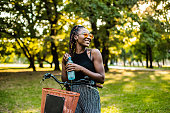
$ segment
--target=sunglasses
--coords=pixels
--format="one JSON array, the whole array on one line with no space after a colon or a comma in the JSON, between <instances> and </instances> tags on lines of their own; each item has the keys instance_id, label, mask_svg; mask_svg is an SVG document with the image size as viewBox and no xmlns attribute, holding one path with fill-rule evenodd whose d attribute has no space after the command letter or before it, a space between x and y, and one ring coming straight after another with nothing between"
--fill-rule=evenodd
<instances>
[{"instance_id":1,"label":"sunglasses","mask_svg":"<svg viewBox=\"0 0 170 113\"><path fill-rule=\"evenodd\" d=\"M90 39L93 39L94 38L93 34L89 33L84 33L82 34L77 34L80 35L84 35L84 38L87 38L89 35Z\"/></svg>"}]
</instances>

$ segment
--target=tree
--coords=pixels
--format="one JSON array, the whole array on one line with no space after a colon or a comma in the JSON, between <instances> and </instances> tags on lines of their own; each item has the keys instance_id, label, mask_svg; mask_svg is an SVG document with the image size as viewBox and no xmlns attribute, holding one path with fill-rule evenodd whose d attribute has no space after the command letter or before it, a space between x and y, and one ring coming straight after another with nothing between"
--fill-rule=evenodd
<instances>
[{"instance_id":1,"label":"tree","mask_svg":"<svg viewBox=\"0 0 170 113\"><path fill-rule=\"evenodd\" d=\"M145 44L146 48L145 46L146 50L146 57L147 67L148 65L148 58L150 62L150 68L153 68L152 64L153 60L153 49L157 41L161 39L161 37L159 33L155 31L155 30L150 24L148 21L143 21L145 22L141 22L140 27L141 31L139 32L141 33L140 38L140 42Z\"/></svg>"},{"instance_id":2,"label":"tree","mask_svg":"<svg viewBox=\"0 0 170 113\"><path fill-rule=\"evenodd\" d=\"M36 27L39 19L37 18L40 16L41 4L43 2L39 1L29 0L28 1L24 3L24 2L18 0L16 1L5 1L5 0L1 2L2 8L1 6L1 11L7 16L0 18L0 22L1 26L0 28L1 36L4 35L7 37L8 36L10 38L14 38L22 50L24 54L28 59L30 63L30 67L33 68L33 71L36 71L34 63L35 55L35 53L28 47L30 46L29 43L30 43L34 40L28 38L39 38L40 36L38 31ZM33 42L32 44L34 44ZM28 42L25 42L26 41Z\"/></svg>"},{"instance_id":3,"label":"tree","mask_svg":"<svg viewBox=\"0 0 170 113\"><path fill-rule=\"evenodd\" d=\"M168 44L161 45L162 42L164 42L168 41L168 37L167 39L166 37L168 33L168 30L167 30L169 23L168 25L168 20L167 15L166 17L168 11L167 10L168 3L167 0L162 0L158 1L156 0L154 1L150 1L150 3L151 5L147 7L143 13L141 14L140 15L141 18L139 20L140 26L140 30L142 30L138 33L140 33L140 43L144 43L146 51L145 50L146 58L146 66L149 67L148 65L148 61L150 61L150 68L153 68L152 63L155 59L158 63L158 60L164 59L167 56L168 52L168 46L163 46L166 45ZM163 7L160 9L157 7L161 5ZM161 54L165 57L157 56L157 55ZM166 39L166 41L162 41L162 39ZM159 18L162 16L164 18ZM163 50L164 52L163 54L162 52ZM161 48L162 48L162 50L160 50ZM147 3L149 2L144 2ZM157 46L159 45L160 47ZM163 48L162 47L164 47L164 50Z\"/></svg>"}]
</instances>

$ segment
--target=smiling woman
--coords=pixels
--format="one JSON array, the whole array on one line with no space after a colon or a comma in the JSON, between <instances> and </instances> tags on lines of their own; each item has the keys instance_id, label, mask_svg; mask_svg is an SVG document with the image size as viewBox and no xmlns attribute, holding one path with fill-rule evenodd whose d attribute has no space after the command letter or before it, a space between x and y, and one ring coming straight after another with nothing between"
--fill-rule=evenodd
<instances>
[{"instance_id":1,"label":"smiling woman","mask_svg":"<svg viewBox=\"0 0 170 113\"><path fill-rule=\"evenodd\" d=\"M80 95L76 110L76 113L83 113L81 112L90 113L100 113L101 111L100 102L100 98L99 93L96 87L100 85L96 83L104 83L105 74L103 65L102 56L99 50L87 48L90 44L92 39L93 39L93 36L85 27L77 25L72 28L70 35L69 50L69 54L67 53L63 56L62 71L62 81L75 82L79 81L80 79L84 79L88 80L85 82L90 83L94 85L90 85L85 83L80 83L80 85L73 85L71 90L75 92L81 93L80 94ZM72 81L68 80L68 77L67 72L72 72L70 71L75 71L75 80ZM74 63L66 63L70 56Z\"/></svg>"}]
</instances>

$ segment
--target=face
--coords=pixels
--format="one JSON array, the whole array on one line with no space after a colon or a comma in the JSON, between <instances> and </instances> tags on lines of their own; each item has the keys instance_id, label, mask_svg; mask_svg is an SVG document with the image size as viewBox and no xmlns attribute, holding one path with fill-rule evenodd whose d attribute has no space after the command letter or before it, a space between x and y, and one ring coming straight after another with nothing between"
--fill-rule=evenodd
<instances>
[{"instance_id":1,"label":"face","mask_svg":"<svg viewBox=\"0 0 170 113\"><path fill-rule=\"evenodd\" d=\"M76 37L77 43L78 43L83 46L88 47L89 47L91 41L92 35L90 35L90 32L85 28L83 28L78 31L77 39Z\"/></svg>"}]
</instances>

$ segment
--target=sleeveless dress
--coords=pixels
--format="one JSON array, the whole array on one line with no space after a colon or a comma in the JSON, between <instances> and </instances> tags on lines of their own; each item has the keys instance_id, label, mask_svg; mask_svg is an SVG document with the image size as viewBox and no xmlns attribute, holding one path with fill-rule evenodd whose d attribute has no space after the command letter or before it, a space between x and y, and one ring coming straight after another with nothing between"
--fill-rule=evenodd
<instances>
[{"instance_id":1,"label":"sleeveless dress","mask_svg":"<svg viewBox=\"0 0 170 113\"><path fill-rule=\"evenodd\" d=\"M83 85L73 85L72 91L80 93L80 95L79 99L75 113L99 113L101 112L100 99L99 93L96 87L94 87L82 84ZM72 58L73 62L84 67L89 70L93 72L96 72L94 66L93 62L90 59L87 54L87 50L86 49L83 53L79 54L74 54L74 57ZM85 73L79 72L75 72L75 80L83 79L83 78L88 75L83 74Z\"/></svg>"}]
</instances>

